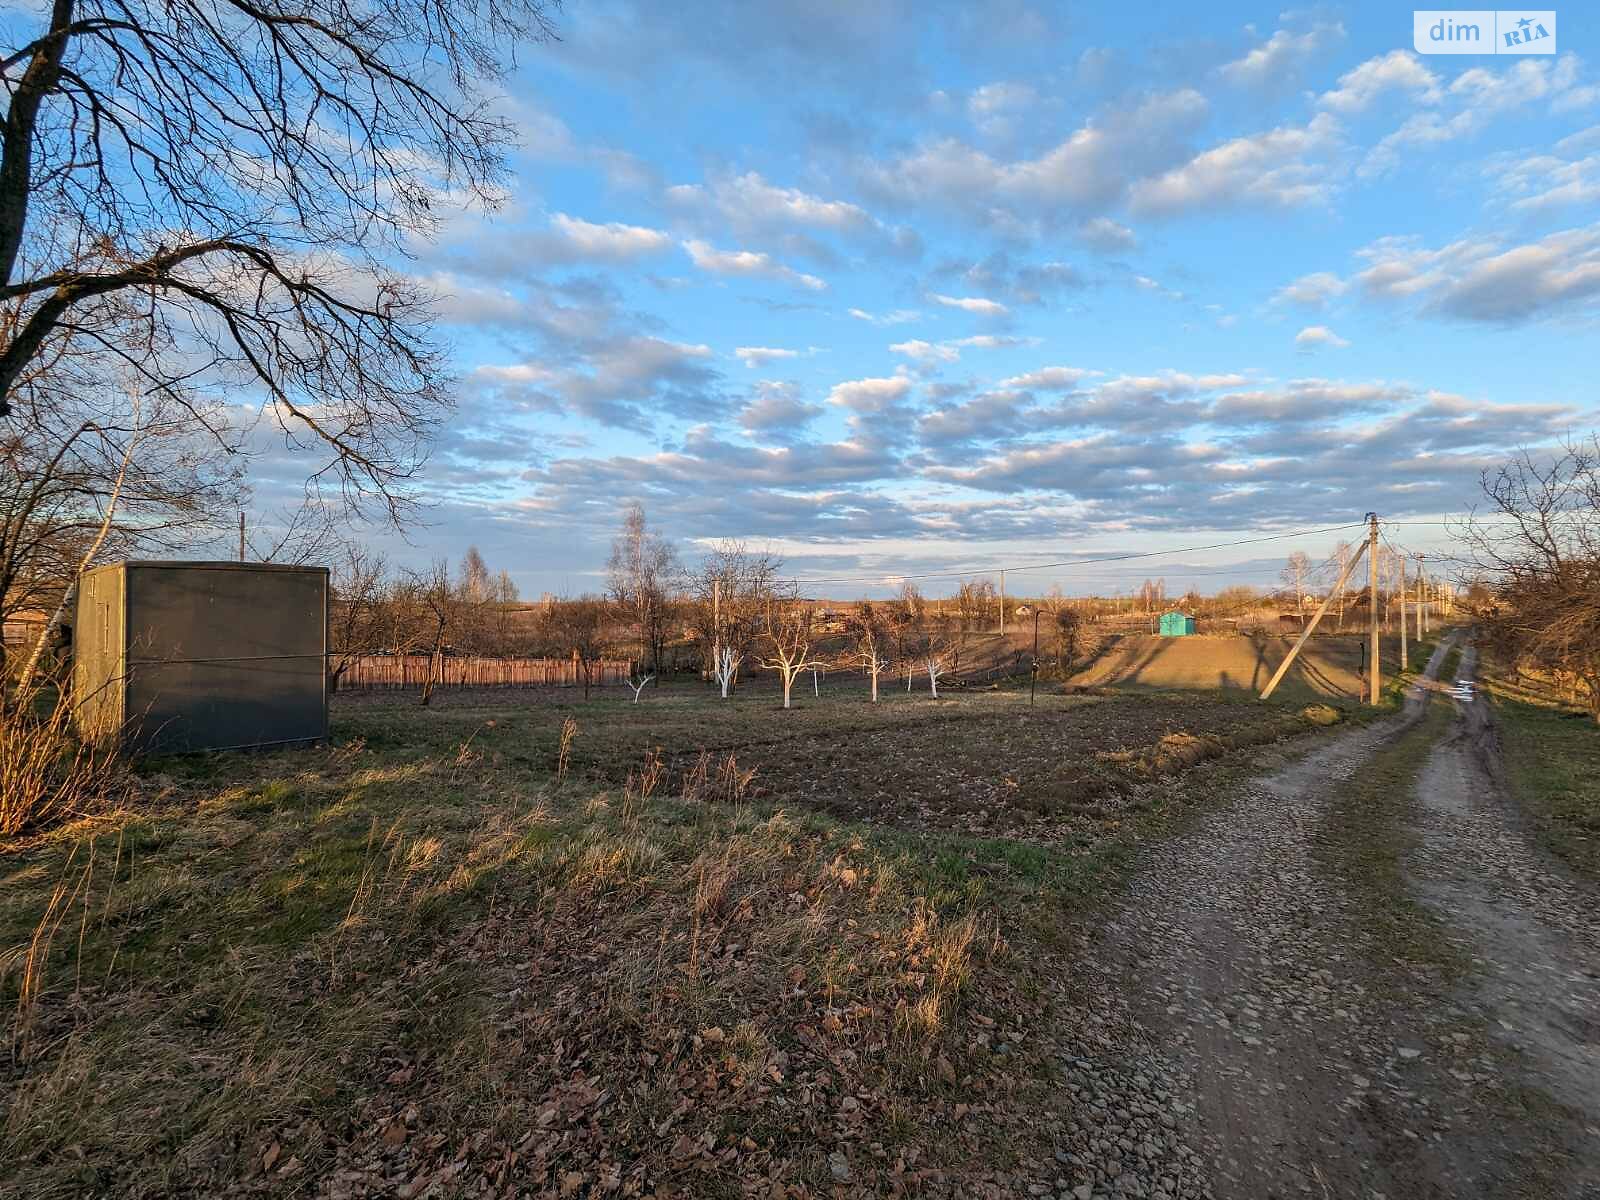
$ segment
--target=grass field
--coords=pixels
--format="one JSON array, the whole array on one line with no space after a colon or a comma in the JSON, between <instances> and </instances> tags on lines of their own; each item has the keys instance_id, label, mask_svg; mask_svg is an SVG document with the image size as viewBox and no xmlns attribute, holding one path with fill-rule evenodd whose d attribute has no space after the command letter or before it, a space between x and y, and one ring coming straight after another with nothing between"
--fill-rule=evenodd
<instances>
[{"instance_id":1,"label":"grass field","mask_svg":"<svg viewBox=\"0 0 1600 1200\"><path fill-rule=\"evenodd\" d=\"M1049 1092L1074 1005L1061 989L1064 931L1115 884L1136 848L1245 766L1247 750L1312 731L1293 706L1248 704L1220 694L1093 698L978 692L940 701L894 694L876 707L842 689L787 713L758 691L724 704L689 686L627 702L463 693L430 712L401 697L338 701L333 745L313 751L155 759L142 767L135 804L9 848L0 859L0 1004L10 1037L0 1065L0 1192L33 1195L680 1195L983 1194L1052 1175ZM576 722L564 778L559 774L563 722Z\"/></svg>"},{"instance_id":2,"label":"grass field","mask_svg":"<svg viewBox=\"0 0 1600 1200\"><path fill-rule=\"evenodd\" d=\"M1535 677L1516 675L1491 662L1480 665L1481 680L1492 698L1500 730L1502 755L1514 795L1546 846L1575 869L1600 880L1600 732L1588 714L1567 703L1548 683Z\"/></svg>"}]
</instances>

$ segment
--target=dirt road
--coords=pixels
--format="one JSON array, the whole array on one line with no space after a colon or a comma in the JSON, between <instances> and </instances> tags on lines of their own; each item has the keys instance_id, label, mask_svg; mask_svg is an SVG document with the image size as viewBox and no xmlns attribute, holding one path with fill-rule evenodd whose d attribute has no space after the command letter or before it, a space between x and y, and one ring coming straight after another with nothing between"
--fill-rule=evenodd
<instances>
[{"instance_id":1,"label":"dirt road","mask_svg":"<svg viewBox=\"0 0 1600 1200\"><path fill-rule=\"evenodd\" d=\"M1128 1021L1120 1069L1159 1079L1175 1148L1157 1169L1143 1170L1137 1160L1083 1161L1084 1181L1072 1195L1263 1197L1600 1197L1600 896L1534 845L1495 779L1496 753L1489 707L1464 688L1424 687L1394 719L1346 733L1313 754L1258 781L1237 801L1155 852L1091 956L1098 997ZM1409 753L1423 758L1393 828L1340 821L1341 803L1358 792L1373 765ZM1395 869L1362 877L1346 864L1371 861ZM1427 716L1430 703L1454 705L1450 720ZM1428 665L1433 676L1449 651L1447 642ZM1470 650L1459 674L1470 680Z\"/></svg>"}]
</instances>

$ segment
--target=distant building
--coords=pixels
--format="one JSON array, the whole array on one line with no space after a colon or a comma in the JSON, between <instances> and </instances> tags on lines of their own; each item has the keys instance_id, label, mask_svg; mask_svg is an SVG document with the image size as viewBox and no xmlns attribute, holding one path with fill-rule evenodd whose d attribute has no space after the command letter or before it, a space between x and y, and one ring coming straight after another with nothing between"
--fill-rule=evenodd
<instances>
[{"instance_id":1,"label":"distant building","mask_svg":"<svg viewBox=\"0 0 1600 1200\"><path fill-rule=\"evenodd\" d=\"M1159 622L1159 631L1161 636L1188 636L1196 633L1196 621L1194 617L1175 611L1171 611L1161 615Z\"/></svg>"}]
</instances>

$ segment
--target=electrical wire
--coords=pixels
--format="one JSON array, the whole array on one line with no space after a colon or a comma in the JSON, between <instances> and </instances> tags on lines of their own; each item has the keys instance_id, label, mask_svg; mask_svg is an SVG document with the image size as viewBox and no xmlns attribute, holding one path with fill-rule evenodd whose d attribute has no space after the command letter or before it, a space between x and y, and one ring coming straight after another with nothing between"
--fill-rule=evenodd
<instances>
[{"instance_id":1,"label":"electrical wire","mask_svg":"<svg viewBox=\"0 0 1600 1200\"><path fill-rule=\"evenodd\" d=\"M906 582L926 580L954 579L1005 572L1009 574L1092 565L1102 563L1140 560L1235 547L1338 532L1365 527L1365 521L1314 529L1298 530L1227 542L1127 554L1095 556L1042 563L1035 563L904 574L890 571L846 577L795 578L783 581L802 586L828 584Z\"/></svg>"}]
</instances>

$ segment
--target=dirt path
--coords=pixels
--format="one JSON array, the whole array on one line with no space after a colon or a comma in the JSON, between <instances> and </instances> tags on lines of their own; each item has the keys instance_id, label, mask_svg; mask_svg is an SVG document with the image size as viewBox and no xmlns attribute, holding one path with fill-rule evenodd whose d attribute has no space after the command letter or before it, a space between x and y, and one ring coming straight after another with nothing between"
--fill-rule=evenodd
<instances>
[{"instance_id":1,"label":"dirt path","mask_svg":"<svg viewBox=\"0 0 1600 1200\"><path fill-rule=\"evenodd\" d=\"M1162 1095L1168 1147L1156 1156L1094 1156L1105 1137L1081 1141L1071 1163L1082 1172L1072 1195L1283 1197L1595 1196L1592 1167L1600 1158L1600 1104L1596 1104L1595 896L1556 874L1521 835L1475 754L1465 715L1431 755L1418 787L1416 852L1405 859L1409 882L1470 964L1458 980L1433 965L1401 957L1364 919L1370 900L1328 863L1329 805L1361 766L1403 737L1425 737L1431 725L1418 727L1433 692L1418 688L1397 717L1348 733L1248 788L1244 797L1156 851L1090 956L1095 1004L1125 1022L1121 1052L1100 1065L1103 1074L1151 1078ZM1441 644L1427 670L1435 675L1449 648Z\"/></svg>"}]
</instances>

